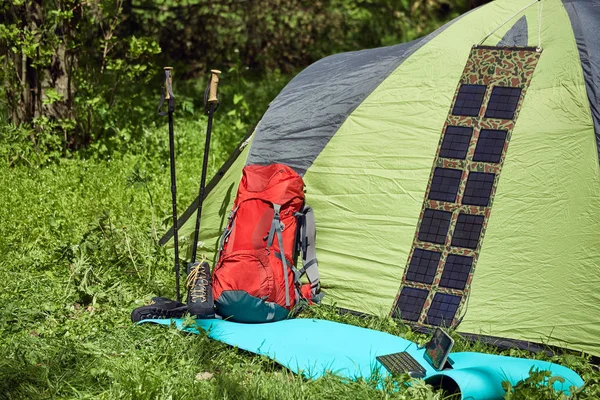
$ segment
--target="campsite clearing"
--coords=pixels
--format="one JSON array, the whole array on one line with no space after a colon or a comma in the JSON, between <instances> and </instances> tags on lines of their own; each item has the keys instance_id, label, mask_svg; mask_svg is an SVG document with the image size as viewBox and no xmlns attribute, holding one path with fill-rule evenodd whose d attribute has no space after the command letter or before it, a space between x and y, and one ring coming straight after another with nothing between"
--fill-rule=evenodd
<instances>
[{"instance_id":1,"label":"campsite clearing","mask_svg":"<svg viewBox=\"0 0 600 400\"><path fill-rule=\"evenodd\" d=\"M161 221L169 218L170 204L168 165L142 156L124 156L110 161L68 160L40 169L0 166L0 199L4 206L0 211L0 325L0 397L9 399L74 398L148 399L163 398L204 398L307 399L316 397L333 398L425 398L431 391L421 383L414 385L410 392L392 393L392 381L384 392L368 382L345 383L331 375L313 382L295 376L266 358L239 351L201 335L185 335L176 330L132 325L129 320L131 310L154 295L174 296L174 279L171 255L153 242L153 228L162 233ZM362 319L347 315L342 317L329 307L321 307L303 315L349 323L403 335L412 341L422 342L425 338L386 318ZM568 355L549 359L577 370L587 383L585 399L600 397L600 373L582 357ZM196 195L196 162L178 164L179 179L190 184L181 186L182 204ZM459 340L456 349L495 352L492 348L479 344L472 345ZM548 358L517 351L506 351L506 355ZM520 393L538 393L544 399L543 389L519 388ZM210 372L215 376L208 380L195 380L199 372ZM150 192L154 205L154 224L149 199ZM197 135L191 129L181 135ZM200 159L202 151L194 154Z\"/></svg>"}]
</instances>

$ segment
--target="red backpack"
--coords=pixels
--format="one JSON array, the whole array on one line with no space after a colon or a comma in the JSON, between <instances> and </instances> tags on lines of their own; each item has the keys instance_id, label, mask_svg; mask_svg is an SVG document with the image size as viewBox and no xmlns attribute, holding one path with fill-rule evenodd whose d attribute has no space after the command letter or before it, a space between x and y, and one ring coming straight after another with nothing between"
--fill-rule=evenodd
<instances>
[{"instance_id":1,"label":"red backpack","mask_svg":"<svg viewBox=\"0 0 600 400\"><path fill-rule=\"evenodd\" d=\"M281 164L272 164L267 166L251 165L245 167L227 227L222 237L218 260L213 272L213 293L218 314L227 319L240 322L270 322L287 318L295 305L303 298L310 302L319 302L322 296L315 250L315 226L312 208L304 206L304 183L301 177L289 167ZM303 269L295 268L294 262L298 252L302 253ZM302 285L300 279L305 273L310 283Z\"/></svg>"}]
</instances>

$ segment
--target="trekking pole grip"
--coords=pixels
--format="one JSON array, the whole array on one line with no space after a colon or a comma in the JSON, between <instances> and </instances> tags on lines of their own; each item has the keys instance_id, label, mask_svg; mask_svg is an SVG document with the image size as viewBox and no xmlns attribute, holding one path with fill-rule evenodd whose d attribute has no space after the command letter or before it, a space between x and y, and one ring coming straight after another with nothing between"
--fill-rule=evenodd
<instances>
[{"instance_id":1,"label":"trekking pole grip","mask_svg":"<svg viewBox=\"0 0 600 400\"><path fill-rule=\"evenodd\" d=\"M172 75L173 67L164 67L165 75L165 99L168 100L174 97L172 89Z\"/></svg>"},{"instance_id":2,"label":"trekking pole grip","mask_svg":"<svg viewBox=\"0 0 600 400\"><path fill-rule=\"evenodd\" d=\"M209 95L208 102L211 103L218 103L217 91L219 80L219 74L221 74L220 70L213 69L212 71L211 69L211 75L209 87Z\"/></svg>"},{"instance_id":3,"label":"trekking pole grip","mask_svg":"<svg viewBox=\"0 0 600 400\"><path fill-rule=\"evenodd\" d=\"M174 111L175 101L175 97L173 93L172 86L172 75L173 67L164 67L165 73L165 98L168 102L168 109L170 114Z\"/></svg>"}]
</instances>

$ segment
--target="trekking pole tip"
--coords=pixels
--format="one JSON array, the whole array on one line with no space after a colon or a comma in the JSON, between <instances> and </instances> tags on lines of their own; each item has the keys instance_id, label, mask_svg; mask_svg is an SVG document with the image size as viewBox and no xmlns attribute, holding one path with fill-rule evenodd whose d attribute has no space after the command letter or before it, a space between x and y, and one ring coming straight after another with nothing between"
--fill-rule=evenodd
<instances>
[{"instance_id":1,"label":"trekking pole tip","mask_svg":"<svg viewBox=\"0 0 600 400\"><path fill-rule=\"evenodd\" d=\"M210 85L208 102L211 103L218 103L217 90L218 85L219 81L219 74L221 74L221 71L216 69L212 69L211 72Z\"/></svg>"}]
</instances>

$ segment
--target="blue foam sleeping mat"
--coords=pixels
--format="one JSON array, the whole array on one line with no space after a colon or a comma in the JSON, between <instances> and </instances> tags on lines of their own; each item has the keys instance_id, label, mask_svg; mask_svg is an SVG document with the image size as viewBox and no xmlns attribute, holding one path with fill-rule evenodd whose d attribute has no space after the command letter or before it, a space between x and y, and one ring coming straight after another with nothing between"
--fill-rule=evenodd
<instances>
[{"instance_id":1,"label":"blue foam sleeping mat","mask_svg":"<svg viewBox=\"0 0 600 400\"><path fill-rule=\"evenodd\" d=\"M250 352L267 356L295 373L301 374L314 380L329 372L351 379L363 378L368 379L374 372L386 376L388 371L376 360L376 356L403 351L409 352L426 370L425 382L437 385L442 382L444 386L458 387L463 399L503 399L505 392L502 387L502 382L507 380L514 384L528 377L531 368L551 371L552 375L564 378L564 383L555 379L554 388L568 393L571 387L581 387L584 383L580 376L569 368L551 362L471 352L451 353L452 368L437 372L423 358L424 351L411 341L383 332L319 319L292 319L262 324L243 324L218 319L196 320L196 325L184 327L182 319L144 320L140 323L175 324L178 329L194 333L205 330L211 338Z\"/></svg>"}]
</instances>

